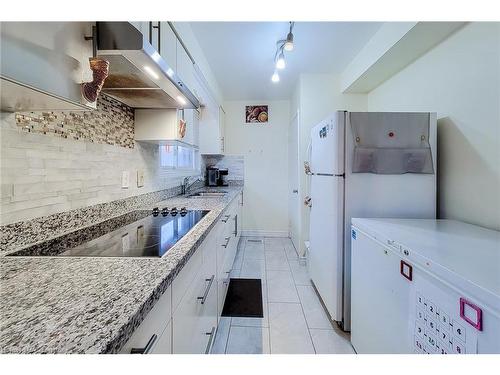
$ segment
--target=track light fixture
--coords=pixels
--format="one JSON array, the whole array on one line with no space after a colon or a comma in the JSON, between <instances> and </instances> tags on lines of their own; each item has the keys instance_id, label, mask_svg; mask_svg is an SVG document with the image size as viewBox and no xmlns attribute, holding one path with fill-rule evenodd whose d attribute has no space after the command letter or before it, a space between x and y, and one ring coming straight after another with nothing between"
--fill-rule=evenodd
<instances>
[{"instance_id":1,"label":"track light fixture","mask_svg":"<svg viewBox=\"0 0 500 375\"><path fill-rule=\"evenodd\" d=\"M292 22L290 22L290 29L285 42L284 45L284 49L289 52L293 50L294 46L293 41L294 37L292 31L292 30L294 23Z\"/></svg>"},{"instance_id":2,"label":"track light fixture","mask_svg":"<svg viewBox=\"0 0 500 375\"><path fill-rule=\"evenodd\" d=\"M286 39L278 40L274 59L275 63L275 68L281 70L285 68L286 66L284 51L291 52L294 48L294 41L293 43L294 38L292 30L294 26L294 22L289 22L289 31L287 35ZM279 76L276 70L275 70L271 78L273 83L279 82Z\"/></svg>"},{"instance_id":3,"label":"track light fixture","mask_svg":"<svg viewBox=\"0 0 500 375\"><path fill-rule=\"evenodd\" d=\"M276 61L276 68L279 69L284 69L286 65L284 57L284 54L282 50L279 55L277 60Z\"/></svg>"}]
</instances>

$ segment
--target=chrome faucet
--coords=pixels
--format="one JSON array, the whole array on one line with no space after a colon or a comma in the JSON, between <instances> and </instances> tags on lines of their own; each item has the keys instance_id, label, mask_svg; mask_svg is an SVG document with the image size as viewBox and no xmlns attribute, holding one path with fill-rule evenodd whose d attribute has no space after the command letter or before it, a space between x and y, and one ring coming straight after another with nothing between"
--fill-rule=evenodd
<instances>
[{"instance_id":1,"label":"chrome faucet","mask_svg":"<svg viewBox=\"0 0 500 375\"><path fill-rule=\"evenodd\" d=\"M181 194L183 195L187 194L187 193L194 184L199 181L202 181L202 178L199 176L188 176L183 179L183 183L181 185ZM195 179L192 183L189 183L192 177L196 178Z\"/></svg>"}]
</instances>

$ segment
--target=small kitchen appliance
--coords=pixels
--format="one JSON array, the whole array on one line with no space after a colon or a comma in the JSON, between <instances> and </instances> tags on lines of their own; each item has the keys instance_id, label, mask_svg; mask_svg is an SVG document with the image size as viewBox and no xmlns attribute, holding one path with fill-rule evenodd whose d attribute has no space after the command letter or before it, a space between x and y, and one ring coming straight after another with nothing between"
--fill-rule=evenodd
<instances>
[{"instance_id":1,"label":"small kitchen appliance","mask_svg":"<svg viewBox=\"0 0 500 375\"><path fill-rule=\"evenodd\" d=\"M228 176L228 169L226 168L224 169L219 169L219 177L217 183L218 186L228 186L228 184L226 180L226 176Z\"/></svg>"},{"instance_id":2,"label":"small kitchen appliance","mask_svg":"<svg viewBox=\"0 0 500 375\"><path fill-rule=\"evenodd\" d=\"M208 167L207 170L207 185L210 186L215 187L213 186L218 186L220 176L219 175L219 169L214 167Z\"/></svg>"}]
</instances>

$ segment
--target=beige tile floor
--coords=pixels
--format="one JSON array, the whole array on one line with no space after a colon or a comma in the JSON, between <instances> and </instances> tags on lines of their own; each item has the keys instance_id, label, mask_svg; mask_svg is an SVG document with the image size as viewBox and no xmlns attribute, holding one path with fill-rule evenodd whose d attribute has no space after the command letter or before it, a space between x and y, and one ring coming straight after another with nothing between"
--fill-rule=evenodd
<instances>
[{"instance_id":1,"label":"beige tile floor","mask_svg":"<svg viewBox=\"0 0 500 375\"><path fill-rule=\"evenodd\" d=\"M349 336L331 323L310 281L305 261L299 259L291 241L287 238L246 237L241 239L233 267L232 277L253 278L262 278L264 310L264 318L240 318L222 317L211 354L271 354L275 353L286 354L353 354L354 352L349 340Z\"/></svg>"}]
</instances>

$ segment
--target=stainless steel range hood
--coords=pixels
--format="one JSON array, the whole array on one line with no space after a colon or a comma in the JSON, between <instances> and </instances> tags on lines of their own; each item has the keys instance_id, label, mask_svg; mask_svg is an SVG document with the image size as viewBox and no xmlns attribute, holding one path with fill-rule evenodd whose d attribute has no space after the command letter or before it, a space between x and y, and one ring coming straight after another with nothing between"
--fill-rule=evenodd
<instances>
[{"instance_id":1,"label":"stainless steel range hood","mask_svg":"<svg viewBox=\"0 0 500 375\"><path fill-rule=\"evenodd\" d=\"M144 35L131 24L127 22L97 22L97 56L110 61L109 75L105 81L102 91L133 108L198 108L200 104L198 100L166 61L159 54Z\"/></svg>"}]
</instances>

